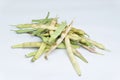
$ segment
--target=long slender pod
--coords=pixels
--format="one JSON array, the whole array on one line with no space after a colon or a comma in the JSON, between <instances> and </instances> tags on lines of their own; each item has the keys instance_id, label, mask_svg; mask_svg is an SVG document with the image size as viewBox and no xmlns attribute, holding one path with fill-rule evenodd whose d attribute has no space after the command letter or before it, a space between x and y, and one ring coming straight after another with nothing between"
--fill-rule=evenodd
<instances>
[{"instance_id":1,"label":"long slender pod","mask_svg":"<svg viewBox=\"0 0 120 80\"><path fill-rule=\"evenodd\" d=\"M41 43L42 42L25 42L20 44L14 45L13 44L12 48L27 48L36 47L40 47Z\"/></svg>"},{"instance_id":2,"label":"long slender pod","mask_svg":"<svg viewBox=\"0 0 120 80\"><path fill-rule=\"evenodd\" d=\"M76 60L73 53L72 48L70 44L70 41L68 36L66 36L65 41L66 48L68 53L69 58L75 70L79 76L81 75L81 71L80 70L79 65Z\"/></svg>"}]
</instances>

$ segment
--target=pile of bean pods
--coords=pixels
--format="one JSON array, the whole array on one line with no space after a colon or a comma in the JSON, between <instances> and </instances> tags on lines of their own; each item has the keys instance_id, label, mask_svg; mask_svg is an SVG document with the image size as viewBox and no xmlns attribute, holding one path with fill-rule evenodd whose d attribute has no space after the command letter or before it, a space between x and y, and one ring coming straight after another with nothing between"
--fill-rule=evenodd
<instances>
[{"instance_id":1,"label":"pile of bean pods","mask_svg":"<svg viewBox=\"0 0 120 80\"><path fill-rule=\"evenodd\" d=\"M87 33L80 29L76 29L76 28L72 26L73 21L72 20L70 24L68 24L64 21L60 23L58 23L58 17L53 18L49 18L49 11L46 17L42 19L32 20L33 21L29 24L23 24L13 25L15 26L19 29L17 30L13 30L18 34L20 34L27 33L33 36L39 37L41 40L42 41L34 42L25 42L20 44L14 45L13 44L12 48L38 48L38 50L27 54L26 57L32 57L32 62L36 61L42 54L44 54L44 58L47 59L48 59L48 56L53 50L58 49L65 49L67 50L67 54L73 66L73 67L78 75L81 75L81 72L78 64L75 57L77 57L79 58L86 63L88 63L88 61L82 56L83 55L76 50L81 47L82 47L90 52L97 54L101 54L96 51L96 48L103 49L101 50L106 50L106 48L101 44L97 42L90 39Z\"/></svg>"}]
</instances>

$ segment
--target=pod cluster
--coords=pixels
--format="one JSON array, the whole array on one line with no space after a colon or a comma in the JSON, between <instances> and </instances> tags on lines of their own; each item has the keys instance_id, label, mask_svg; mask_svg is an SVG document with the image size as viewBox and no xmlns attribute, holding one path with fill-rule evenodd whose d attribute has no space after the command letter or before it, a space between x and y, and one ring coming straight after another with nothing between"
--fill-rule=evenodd
<instances>
[{"instance_id":1,"label":"pod cluster","mask_svg":"<svg viewBox=\"0 0 120 80\"><path fill-rule=\"evenodd\" d=\"M90 39L88 34L82 30L80 29L78 29L72 26L73 21L72 20L70 24L68 24L64 21L60 23L58 23L58 19L57 17L53 18L49 18L49 11L46 17L42 19L32 20L32 23L28 24L23 24L13 25L15 26L19 29L17 30L13 30L18 34L22 34L26 33L31 35L34 36L38 37L42 40L41 41L35 42L25 42L20 44L14 45L13 44L12 48L36 48L39 50L26 54L26 57L32 57L32 59L31 61L33 62L40 58L40 56L44 54L44 58L47 59L48 59L48 56L53 50L58 49L65 49L67 50L67 54L73 66L73 67L78 75L81 75L81 72L78 64L76 60L76 57L80 58L80 59L86 63L88 63L88 61L83 56L80 52L77 51L77 49L82 47L83 48L89 51L89 52L102 55L102 54L96 51L96 48L103 49L101 50L106 50L104 46L102 44Z\"/></svg>"}]
</instances>

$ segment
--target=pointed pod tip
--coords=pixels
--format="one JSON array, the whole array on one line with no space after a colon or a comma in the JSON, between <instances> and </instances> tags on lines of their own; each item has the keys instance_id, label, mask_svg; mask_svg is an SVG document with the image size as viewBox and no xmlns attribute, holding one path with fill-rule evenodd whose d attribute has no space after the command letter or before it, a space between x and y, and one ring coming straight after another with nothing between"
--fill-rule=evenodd
<instances>
[{"instance_id":1,"label":"pointed pod tip","mask_svg":"<svg viewBox=\"0 0 120 80\"><path fill-rule=\"evenodd\" d=\"M10 26L18 26L16 25L7 25Z\"/></svg>"},{"instance_id":2,"label":"pointed pod tip","mask_svg":"<svg viewBox=\"0 0 120 80\"><path fill-rule=\"evenodd\" d=\"M110 52L112 51L108 49L107 49L104 50Z\"/></svg>"},{"instance_id":3,"label":"pointed pod tip","mask_svg":"<svg viewBox=\"0 0 120 80\"><path fill-rule=\"evenodd\" d=\"M13 49L18 47L15 45L14 45L10 47L13 48Z\"/></svg>"},{"instance_id":4,"label":"pointed pod tip","mask_svg":"<svg viewBox=\"0 0 120 80\"><path fill-rule=\"evenodd\" d=\"M11 46L11 48L22 48L22 46L18 44L16 45Z\"/></svg>"},{"instance_id":5,"label":"pointed pod tip","mask_svg":"<svg viewBox=\"0 0 120 80\"><path fill-rule=\"evenodd\" d=\"M48 57L46 56L44 56L45 60L48 60Z\"/></svg>"},{"instance_id":6,"label":"pointed pod tip","mask_svg":"<svg viewBox=\"0 0 120 80\"><path fill-rule=\"evenodd\" d=\"M9 30L12 31L16 31L14 30Z\"/></svg>"},{"instance_id":7,"label":"pointed pod tip","mask_svg":"<svg viewBox=\"0 0 120 80\"><path fill-rule=\"evenodd\" d=\"M99 55L105 55L103 54L98 52L94 52Z\"/></svg>"},{"instance_id":8,"label":"pointed pod tip","mask_svg":"<svg viewBox=\"0 0 120 80\"><path fill-rule=\"evenodd\" d=\"M26 54L25 57L28 58L30 57Z\"/></svg>"},{"instance_id":9,"label":"pointed pod tip","mask_svg":"<svg viewBox=\"0 0 120 80\"><path fill-rule=\"evenodd\" d=\"M81 76L81 73L79 73L78 76Z\"/></svg>"},{"instance_id":10,"label":"pointed pod tip","mask_svg":"<svg viewBox=\"0 0 120 80\"><path fill-rule=\"evenodd\" d=\"M88 63L88 61L85 61L85 63Z\"/></svg>"},{"instance_id":11,"label":"pointed pod tip","mask_svg":"<svg viewBox=\"0 0 120 80\"><path fill-rule=\"evenodd\" d=\"M9 30L12 31L16 32L18 30Z\"/></svg>"},{"instance_id":12,"label":"pointed pod tip","mask_svg":"<svg viewBox=\"0 0 120 80\"><path fill-rule=\"evenodd\" d=\"M33 58L32 57L31 62L35 62L36 60L37 59Z\"/></svg>"}]
</instances>

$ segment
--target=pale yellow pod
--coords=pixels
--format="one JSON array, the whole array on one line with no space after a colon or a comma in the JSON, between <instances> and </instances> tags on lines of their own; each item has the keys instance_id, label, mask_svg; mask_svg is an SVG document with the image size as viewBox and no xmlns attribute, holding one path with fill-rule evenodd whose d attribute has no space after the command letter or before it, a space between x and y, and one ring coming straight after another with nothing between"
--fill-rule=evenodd
<instances>
[{"instance_id":1,"label":"pale yellow pod","mask_svg":"<svg viewBox=\"0 0 120 80\"><path fill-rule=\"evenodd\" d=\"M20 44L14 45L13 44L12 48L25 48L36 47L40 47L41 43L42 42L25 42Z\"/></svg>"}]
</instances>

